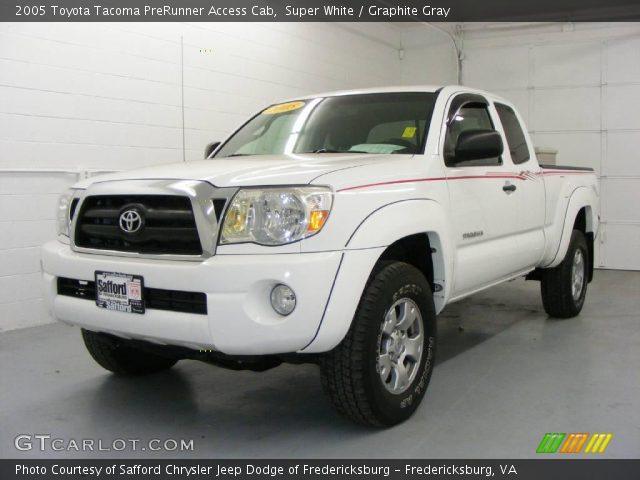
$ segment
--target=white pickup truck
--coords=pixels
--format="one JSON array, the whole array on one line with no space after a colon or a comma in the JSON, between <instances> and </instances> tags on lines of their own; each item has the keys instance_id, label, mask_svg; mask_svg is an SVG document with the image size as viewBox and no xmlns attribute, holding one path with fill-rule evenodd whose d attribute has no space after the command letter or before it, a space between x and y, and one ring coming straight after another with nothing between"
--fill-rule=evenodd
<instances>
[{"instance_id":1,"label":"white pickup truck","mask_svg":"<svg viewBox=\"0 0 640 480\"><path fill-rule=\"evenodd\" d=\"M590 169L539 165L526 129L513 104L489 93L458 86L436 87L420 86L337 92L299 98L267 107L252 117L224 142L208 145L205 160L123 172L82 181L61 197L59 208L59 237L42 248L46 302L54 319L81 327L86 348L100 365L117 374L140 375L169 368L181 359L196 359L234 369L264 370L284 362L319 364L324 389L337 410L366 425L389 426L408 419L423 398L433 369L436 344L436 316L447 304L520 275L540 281L544 309L552 317L573 317L581 311L593 269L593 246L599 223L597 178Z\"/></svg>"}]
</instances>

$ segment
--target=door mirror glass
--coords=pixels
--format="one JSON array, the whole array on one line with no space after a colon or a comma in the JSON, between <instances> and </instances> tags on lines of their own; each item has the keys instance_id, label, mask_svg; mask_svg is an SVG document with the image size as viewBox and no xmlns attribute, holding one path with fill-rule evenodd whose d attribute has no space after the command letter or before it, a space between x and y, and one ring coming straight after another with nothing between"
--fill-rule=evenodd
<instances>
[{"instance_id":1,"label":"door mirror glass","mask_svg":"<svg viewBox=\"0 0 640 480\"><path fill-rule=\"evenodd\" d=\"M503 144L501 136L497 131L489 129L471 129L460 132L455 146L454 155L450 162L455 164L472 160L477 160L500 157L503 152Z\"/></svg>"},{"instance_id":2,"label":"door mirror glass","mask_svg":"<svg viewBox=\"0 0 640 480\"><path fill-rule=\"evenodd\" d=\"M212 153L217 149L221 142L217 141L216 142L212 142L206 145L204 152L204 159L209 158Z\"/></svg>"}]
</instances>

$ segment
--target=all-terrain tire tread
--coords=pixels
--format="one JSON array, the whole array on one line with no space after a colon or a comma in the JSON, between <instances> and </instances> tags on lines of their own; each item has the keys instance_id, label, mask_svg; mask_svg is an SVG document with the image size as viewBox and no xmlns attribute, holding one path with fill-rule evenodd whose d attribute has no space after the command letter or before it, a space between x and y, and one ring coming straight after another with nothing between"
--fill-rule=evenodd
<instances>
[{"instance_id":1,"label":"all-terrain tire tread","mask_svg":"<svg viewBox=\"0 0 640 480\"><path fill-rule=\"evenodd\" d=\"M582 232L578 230L573 230L571 240L565 257L561 263L555 267L543 271L541 282L541 292L544 310L549 316L557 318L570 318L575 316L580 312L580 308L577 308L572 296L571 285L566 279L572 275L573 257L574 249L581 246L588 255L588 250L586 245L586 241Z\"/></svg>"},{"instance_id":2,"label":"all-terrain tire tread","mask_svg":"<svg viewBox=\"0 0 640 480\"><path fill-rule=\"evenodd\" d=\"M105 369L110 371L117 375L127 376L136 375L142 375L156 372L170 368L177 362L177 359L167 358L145 352L129 349L125 351L118 347L110 338L101 336L100 334L82 329L82 335L86 348L94 360Z\"/></svg>"},{"instance_id":3,"label":"all-terrain tire tread","mask_svg":"<svg viewBox=\"0 0 640 480\"><path fill-rule=\"evenodd\" d=\"M321 367L322 386L331 404L337 411L361 424L380 427L384 425L375 415L365 391L364 380L366 366L363 357L364 356L366 332L369 326L375 299L379 297L387 280L403 268L410 265L398 262L385 261L380 263L378 268L372 275L366 287L350 329L341 344L323 356Z\"/></svg>"}]
</instances>

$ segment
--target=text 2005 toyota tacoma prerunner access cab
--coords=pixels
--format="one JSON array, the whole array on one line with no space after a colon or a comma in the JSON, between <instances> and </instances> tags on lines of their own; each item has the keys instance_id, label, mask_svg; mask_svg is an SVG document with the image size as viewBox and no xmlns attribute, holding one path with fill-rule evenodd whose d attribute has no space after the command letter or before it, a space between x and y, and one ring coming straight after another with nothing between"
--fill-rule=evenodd
<instances>
[{"instance_id":1,"label":"text 2005 toyota tacoma prerunner access cab","mask_svg":"<svg viewBox=\"0 0 640 480\"><path fill-rule=\"evenodd\" d=\"M580 313L593 272L593 246L598 227L598 185L594 173L588 169L539 165L523 121L511 103L488 93L457 86L389 88L321 94L272 105L255 115L221 144L209 144L205 160L117 173L80 182L60 199L58 239L43 246L43 267L48 307L55 319L81 327L87 350L100 365L120 375L139 375L169 368L182 358L196 359L233 369L264 370L284 362L320 364L323 388L337 410L362 423L384 427L399 423L414 413L424 395L433 369L436 344L436 315L449 303L521 275L541 282L543 308L552 317L571 317Z\"/></svg>"}]
</instances>

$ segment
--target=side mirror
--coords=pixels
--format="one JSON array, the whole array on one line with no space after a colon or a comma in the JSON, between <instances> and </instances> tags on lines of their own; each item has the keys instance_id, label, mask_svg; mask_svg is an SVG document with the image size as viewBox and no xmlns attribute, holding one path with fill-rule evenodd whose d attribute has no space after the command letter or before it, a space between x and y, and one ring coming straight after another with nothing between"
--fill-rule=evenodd
<instances>
[{"instance_id":1,"label":"side mirror","mask_svg":"<svg viewBox=\"0 0 640 480\"><path fill-rule=\"evenodd\" d=\"M501 136L497 131L486 129L470 129L460 133L455 148L454 158L451 159L453 164L471 160L478 160L499 157L503 152L503 144Z\"/></svg>"},{"instance_id":2,"label":"side mirror","mask_svg":"<svg viewBox=\"0 0 640 480\"><path fill-rule=\"evenodd\" d=\"M204 152L204 158L206 159L217 149L221 142L217 141L216 142L212 142L206 145Z\"/></svg>"}]
</instances>

